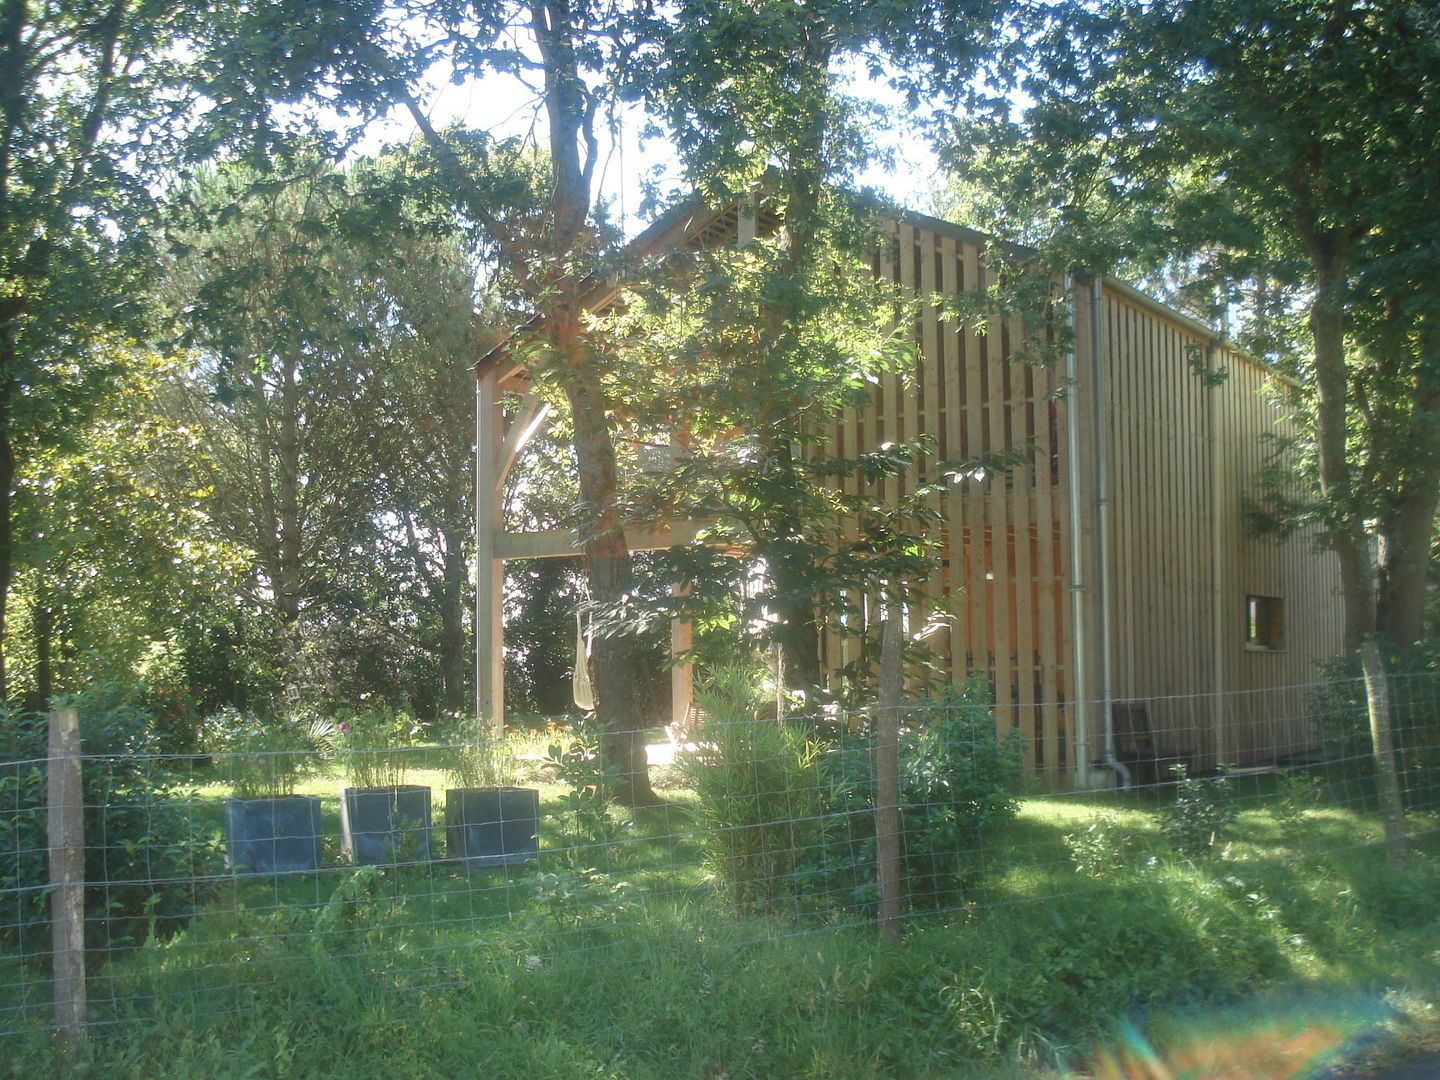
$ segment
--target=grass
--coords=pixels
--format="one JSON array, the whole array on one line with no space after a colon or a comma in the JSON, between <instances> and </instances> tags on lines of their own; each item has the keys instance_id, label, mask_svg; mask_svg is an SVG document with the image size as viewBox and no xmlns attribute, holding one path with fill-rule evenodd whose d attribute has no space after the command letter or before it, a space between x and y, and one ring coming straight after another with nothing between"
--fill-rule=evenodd
<instances>
[{"instance_id":1,"label":"grass","mask_svg":"<svg viewBox=\"0 0 1440 1080\"><path fill-rule=\"evenodd\" d=\"M1434 816L1413 814L1417 858L1403 873L1387 869L1374 814L1295 798L1267 780L1247 782L1230 836L1205 857L1179 858L1160 829L1168 793L1026 798L1017 819L986 838L961 906L909 922L899 946L878 943L863 909L819 902L792 918L734 916L707 879L685 791L670 789L668 804L638 813L615 845L571 854L562 848L561 788L541 783L544 849L539 870L496 869L467 875L441 862L379 871L342 868L276 878L227 878L202 916L92 970L94 1033L82 1053L90 1074L111 1077L390 1076L738 1077L1009 1076L1082 1071L1097 1078L1164 1075L1140 1070L1154 1056L1175 1075L1295 1076L1379 1024L1433 1039L1432 1003L1440 983L1440 873ZM57 1049L45 1034L5 1036L14 1075L55 1072ZM14 1026L4 1008L28 993L42 1017L43 973L0 960L0 1026ZM196 829L218 829L221 786L203 785L196 803ZM1088 876L1075 870L1074 839L1099 824ZM325 799L326 828L337 830L334 777L306 785ZM444 793L440 773L418 769L408 779Z\"/></svg>"}]
</instances>

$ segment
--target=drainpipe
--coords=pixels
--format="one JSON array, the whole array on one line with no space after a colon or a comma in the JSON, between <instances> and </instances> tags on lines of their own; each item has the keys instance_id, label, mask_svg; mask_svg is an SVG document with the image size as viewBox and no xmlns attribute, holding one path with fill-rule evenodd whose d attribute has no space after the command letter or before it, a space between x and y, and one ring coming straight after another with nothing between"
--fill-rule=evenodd
<instances>
[{"instance_id":1,"label":"drainpipe","mask_svg":"<svg viewBox=\"0 0 1440 1080\"><path fill-rule=\"evenodd\" d=\"M1096 274L1091 280L1090 311L1096 459L1096 494L1099 565L1097 600L1101 617L1100 640L1101 694L1104 741L1104 764L1116 773L1121 790L1128 790L1133 783L1128 768L1115 756L1113 718L1111 585L1109 519L1108 449L1106 436L1105 391L1103 354L1104 338L1101 318L1103 305L1103 278Z\"/></svg>"},{"instance_id":2,"label":"drainpipe","mask_svg":"<svg viewBox=\"0 0 1440 1080\"><path fill-rule=\"evenodd\" d=\"M1065 358L1068 418L1066 447L1069 519L1070 593L1072 624L1071 694L1074 705L1074 758L1076 784L1082 790L1088 790L1090 783L1090 757L1088 717L1087 642L1084 597L1085 589L1081 520L1078 414L1074 407L1078 400L1078 368L1076 346L1076 306L1078 299L1075 277L1066 275L1064 288L1071 300L1067 320L1071 340Z\"/></svg>"}]
</instances>

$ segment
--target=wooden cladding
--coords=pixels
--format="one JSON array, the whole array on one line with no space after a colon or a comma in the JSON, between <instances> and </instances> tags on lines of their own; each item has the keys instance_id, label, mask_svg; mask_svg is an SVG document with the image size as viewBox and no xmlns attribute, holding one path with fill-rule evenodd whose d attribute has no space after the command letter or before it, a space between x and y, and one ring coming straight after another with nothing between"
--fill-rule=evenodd
<instances>
[{"instance_id":1,"label":"wooden cladding","mask_svg":"<svg viewBox=\"0 0 1440 1080\"><path fill-rule=\"evenodd\" d=\"M923 644L951 678L981 671L994 688L999 718L1024 733L1031 768L1057 774L1070 767L1065 710L1069 698L1070 612L1067 597L1067 500L1059 454L1067 420L1064 407L1056 407L1061 372L1014 362L1020 327L995 319L982 332L946 319L928 297L982 289L987 280L982 248L971 238L902 221L895 228L893 246L879 260L878 269L918 302L914 331L919 356L915 369L880 379L870 407L843 415L831 434L825 453L849 458L888 442L905 443L930 435L936 446L910 474L882 482L869 494L895 502L935 479L935 464L1033 445L1028 465L1008 475L960 478L930 500L940 518L938 554L919 607L908 612L912 632L931 626ZM857 658L861 637L831 633L823 640L824 661L832 671ZM850 479L849 492L862 494Z\"/></svg>"},{"instance_id":2,"label":"wooden cladding","mask_svg":"<svg viewBox=\"0 0 1440 1080\"><path fill-rule=\"evenodd\" d=\"M1196 765L1270 760L1311 749L1317 740L1294 688L1314 679L1313 662L1339 652L1341 627L1332 557L1317 552L1309 536L1278 541L1249 534L1243 507L1276 437L1288 434L1281 411L1263 394L1271 372L1216 345L1203 328L1112 282L1095 294L1085 282L1074 291L1076 386L1067 388L1063 369L1023 363L1016 355L1022 328L1002 319L990 319L984 333L946 318L928 298L982 289L988 280L981 238L938 222L909 218L899 221L875 268L918 301L913 331L919 358L913 370L880 378L868 407L844 414L829 433L824 452L841 458L928 435L936 447L906 474L862 491L847 479L848 492L895 502L933 480L936 463L1025 447L1028 464L1004 476L961 478L930 499L942 522L937 529L938 557L909 624L949 678L980 671L994 689L998 722L1022 731L1031 768L1057 785L1069 781L1078 756L1100 758L1104 690L1112 700L1147 701L1155 736L1190 755ZM1246 649L1245 597L1286 597L1286 648ZM1081 589L1088 737L1077 750L1076 646L1071 587ZM825 634L823 662L831 671L855 660L864 644L862 625ZM1107 534L1109 678L1103 666L1099 544ZM1071 551L1071 478L1078 484L1080 552ZM1099 478L1102 469L1108 488L1106 529L1100 529ZM1070 426L1074 425L1080 460L1069 461Z\"/></svg>"}]
</instances>

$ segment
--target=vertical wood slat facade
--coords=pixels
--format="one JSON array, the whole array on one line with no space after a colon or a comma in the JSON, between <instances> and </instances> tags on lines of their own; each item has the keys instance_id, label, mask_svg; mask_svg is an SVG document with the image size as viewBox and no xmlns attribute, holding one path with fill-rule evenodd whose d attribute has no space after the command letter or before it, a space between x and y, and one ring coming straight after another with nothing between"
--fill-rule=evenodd
<instances>
[{"instance_id":1,"label":"vertical wood slat facade","mask_svg":"<svg viewBox=\"0 0 1440 1080\"><path fill-rule=\"evenodd\" d=\"M1065 388L1063 370L1018 361L1020 327L992 319L984 329L950 324L932 303L919 304L914 336L919 358L913 372L881 382L871 407L841 417L827 452L850 456L883 443L930 436L938 449L918 462L916 475L875 492L890 501L929 477L932 464L1029 444L1030 463L1007 476L953 483L943 500L938 565L926 584L924 604L910 616L942 617L948 625L924 640L951 678L981 671L993 688L999 722L1023 732L1029 767L1053 784L1067 783L1079 763L1101 758L1105 687L1112 702L1144 702L1157 745L1187 754L1197 766L1270 760L1315 748L1317 737L1303 714L1303 685L1315 680L1314 662L1340 651L1341 627L1334 561L1305 536L1279 541L1249 535L1243 508L1271 451L1265 436L1287 434L1281 411L1263 393L1274 373L1226 349L1202 326L1108 280L1093 311L1090 284L1078 282L1073 293L1077 386ZM879 269L911 296L977 290L986 284L984 237L928 219L909 217L897 224ZM1274 597L1284 605L1284 646L1263 651L1245 643L1246 597ZM1103 672L1098 550L1101 531L1107 532L1111 671ZM1072 586L1081 588L1086 665L1086 702L1076 702L1077 631L1070 601ZM856 635L828 632L822 660L832 670L856 655ZM1107 531L1098 527L1097 468L1104 468L1109 490ZM1077 485L1081 552L1072 551L1069 484ZM1077 708L1086 708L1086 746L1075 746ZM1096 416L1105 426L1106 460L1097 460ZM1067 443L1071 426L1077 431L1080 461L1071 461ZM1228 376L1217 384L1201 375L1221 367ZM1097 344L1104 378L1094 379Z\"/></svg>"},{"instance_id":2,"label":"vertical wood slat facade","mask_svg":"<svg viewBox=\"0 0 1440 1080\"><path fill-rule=\"evenodd\" d=\"M933 302L917 305L913 335L920 357L914 371L879 378L871 405L836 418L821 453L849 459L885 444L929 436L937 446L912 476L881 481L868 493L854 477L843 481L848 493L894 502L931 480L934 464L1032 445L1030 463L1002 477L960 477L934 498L939 556L911 618L912 632L926 619L943 624L923 642L952 679L979 671L993 687L999 723L1023 732L1030 768L1056 787L1079 779L1103 753L1106 704L1144 701L1157 744L1189 754L1198 766L1270 760L1314 748L1317 736L1304 715L1304 685L1315 680L1314 662L1340 652L1342 631L1336 562L1306 535L1279 542L1250 536L1242 508L1270 451L1264 436L1288 434L1280 411L1263 394L1274 373L1222 347L1211 331L1118 283L1078 281L1069 296L1075 347L1066 366L1024 366L1016 354L1022 330L995 318L984 328L947 319ZM499 568L503 558L572 554L575 538L510 536L500 528L495 487L504 428L497 391L521 369L478 363L477 708L496 719L501 711ZM912 297L971 292L984 287L986 236L909 213L894 223L872 266ZM864 621L878 617L868 597L847 597L854 616L823 634L822 665L833 672L858 659L866 639ZM694 241L735 242L736 228L724 211L658 222L645 250ZM1254 595L1283 605L1284 640L1277 648L1246 644L1246 599ZM680 542L680 531L635 539L647 548ZM1229 374L1216 386L1200 374L1221 369ZM676 718L690 691L676 688ZM839 527L853 536L859 523L851 518Z\"/></svg>"}]
</instances>

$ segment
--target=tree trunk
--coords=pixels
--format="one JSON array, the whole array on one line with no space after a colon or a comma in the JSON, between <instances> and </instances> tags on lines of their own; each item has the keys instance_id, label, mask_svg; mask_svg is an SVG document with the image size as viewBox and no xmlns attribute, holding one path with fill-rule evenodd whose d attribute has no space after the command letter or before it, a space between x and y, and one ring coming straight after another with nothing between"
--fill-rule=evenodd
<instances>
[{"instance_id":1,"label":"tree trunk","mask_svg":"<svg viewBox=\"0 0 1440 1080\"><path fill-rule=\"evenodd\" d=\"M1436 510L1440 503L1440 388L1428 373L1440 371L1440 316L1422 322L1417 385L1408 424L1406 458L1399 469L1399 490L1380 522L1377 593L1377 630L1382 639L1396 646L1410 646L1425 637L1425 614Z\"/></svg>"},{"instance_id":2,"label":"tree trunk","mask_svg":"<svg viewBox=\"0 0 1440 1080\"><path fill-rule=\"evenodd\" d=\"M1372 637L1361 643L1360 652L1365 683L1372 741L1388 860L1392 867L1404 866L1408 859L1408 839L1395 762L1388 681L1380 648Z\"/></svg>"},{"instance_id":3,"label":"tree trunk","mask_svg":"<svg viewBox=\"0 0 1440 1080\"><path fill-rule=\"evenodd\" d=\"M47 711L53 692L53 647L55 632L55 614L44 596L37 595L34 599L31 615L33 642L35 657L35 682L30 709L36 712Z\"/></svg>"},{"instance_id":4,"label":"tree trunk","mask_svg":"<svg viewBox=\"0 0 1440 1080\"><path fill-rule=\"evenodd\" d=\"M15 460L12 418L17 385L14 375L18 358L13 326L8 324L9 312L0 311L0 701L7 700L8 684L6 634L9 596L13 575L13 491L15 475Z\"/></svg>"},{"instance_id":5,"label":"tree trunk","mask_svg":"<svg viewBox=\"0 0 1440 1080\"><path fill-rule=\"evenodd\" d=\"M1416 644L1424 638L1431 542L1437 505L1440 501L1440 477L1430 476L1428 486L1412 491L1399 500L1380 525L1376 606L1376 631L1387 643L1402 647Z\"/></svg>"},{"instance_id":6,"label":"tree trunk","mask_svg":"<svg viewBox=\"0 0 1440 1080\"><path fill-rule=\"evenodd\" d=\"M616 464L603 392L597 373L583 363L568 373L565 388L572 415L581 500L590 512L583 545L592 601L603 609L621 601L631 589L631 562L616 502ZM649 782L644 723L638 691L641 684L638 650L632 635L600 635L591 643L590 670L596 713L602 727L602 755L620 771L620 783L615 797L630 807L657 801ZM577 321L574 348L579 349Z\"/></svg>"},{"instance_id":7,"label":"tree trunk","mask_svg":"<svg viewBox=\"0 0 1440 1080\"><path fill-rule=\"evenodd\" d=\"M299 427L300 395L295 360L286 358L281 370L279 433L277 444L278 490L277 494L278 542L278 579L275 583L277 603L283 626L291 628L298 620L300 609L301 533L300 514L300 448Z\"/></svg>"},{"instance_id":8,"label":"tree trunk","mask_svg":"<svg viewBox=\"0 0 1440 1080\"><path fill-rule=\"evenodd\" d=\"M1348 418L1347 412L1348 380L1345 352L1345 319L1341 295L1343 258L1336 250L1339 240L1317 245L1314 260L1317 291L1308 316L1315 350L1316 390L1316 432L1321 492L1331 507L1330 536L1339 560L1345 624L1344 636L1346 652L1354 652L1375 629L1374 589L1364 523L1354 511L1351 473L1347 452Z\"/></svg>"},{"instance_id":9,"label":"tree trunk","mask_svg":"<svg viewBox=\"0 0 1440 1080\"><path fill-rule=\"evenodd\" d=\"M807 553L802 559L773 558L769 567L777 597L778 632L786 688L806 694L808 701L823 683L819 654L821 637L812 582L814 568ZM790 148L782 182L785 192L785 257L788 274L798 279L813 267L817 238L816 220L821 196L825 109L807 110L809 120ZM770 425L774 431L770 456L797 491L807 482L798 476L791 443L800 420L792 403L777 399ZM820 81L810 89L823 95L832 50L826 34L811 34L802 45L801 69ZM804 535L804 522L797 516L804 510L797 499L784 506L777 506L772 521L779 544L785 544L787 537ZM782 298L771 306L766 319L770 342L785 342L794 313L794 302Z\"/></svg>"},{"instance_id":10,"label":"tree trunk","mask_svg":"<svg viewBox=\"0 0 1440 1080\"><path fill-rule=\"evenodd\" d=\"M543 63L553 182L550 210L552 233L546 295L540 299L548 338L572 414L580 496L586 511L583 548L593 601L605 608L626 596L631 585L631 562L616 501L616 461L603 385L583 339L580 264L590 241L587 228L593 173L599 150L593 133L594 104L581 73L574 39L586 29L575 24L579 13L563 0L533 0L530 19ZM653 802L644 743L644 720L639 711L639 657L633 637L628 635L598 636L591 648L591 671L597 717L602 727L602 756L620 769L617 798L629 806ZM582 140L588 153L582 161Z\"/></svg>"}]
</instances>

